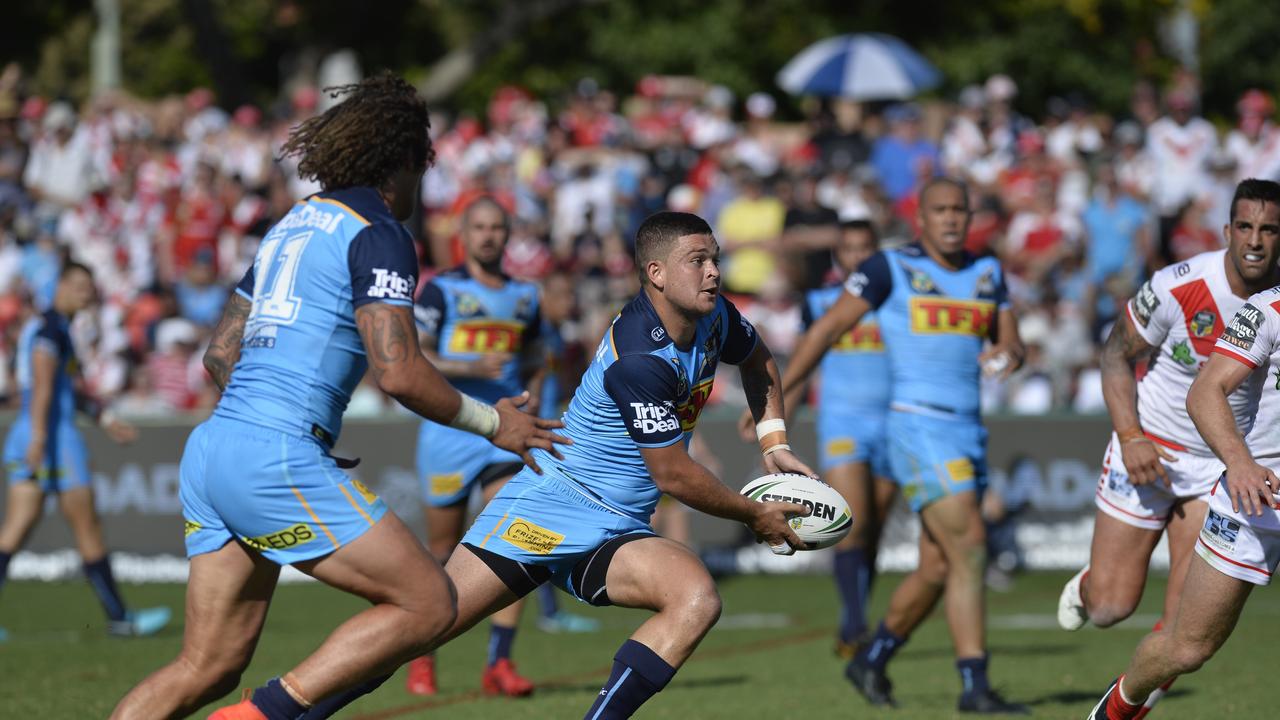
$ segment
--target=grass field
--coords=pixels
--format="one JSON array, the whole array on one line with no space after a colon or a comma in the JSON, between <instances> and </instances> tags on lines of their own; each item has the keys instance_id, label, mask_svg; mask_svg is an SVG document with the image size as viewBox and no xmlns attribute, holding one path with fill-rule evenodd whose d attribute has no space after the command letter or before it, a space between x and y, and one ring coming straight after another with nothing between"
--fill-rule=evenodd
<instances>
[{"instance_id":1,"label":"grass field","mask_svg":"<svg viewBox=\"0 0 1280 720\"><path fill-rule=\"evenodd\" d=\"M846 683L830 650L835 616L834 592L827 578L760 576L721 581L725 615L666 691L647 704L639 717L689 720L824 717L944 718L952 716L958 688L945 622L935 614L890 665L900 709L873 713ZM84 583L14 583L6 586L0 599L0 617L13 636L0 649L0 717L105 718L116 700L139 678L173 656L180 644L181 622L155 638L114 641L103 636L98 608ZM542 686L527 700L488 699L477 693L486 635L483 625L440 652L441 695L419 699L403 692L403 672L346 712L353 718L578 718L590 704L607 674L614 649L644 617L639 611L579 607L604 621L604 631L587 635L547 635L528 624L514 648L519 668ZM990 596L992 681L1009 698L1031 704L1038 718L1081 718L1122 666L1158 611L1163 578L1155 579L1135 619L1108 631L1089 629L1071 635L1055 628L1052 615L1065 574L1037 574L1021 577L1012 592ZM1266 689L1274 679L1273 643L1280 600L1274 592L1261 591L1254 596L1231 642L1204 670L1177 684L1156 715L1173 718L1221 716L1264 717L1274 710ZM361 603L316 584L281 586L254 662L243 679L250 686L287 669ZM134 605L166 604L181 608L183 588L176 584L126 587L126 595ZM877 584L877 615L898 577L888 575Z\"/></svg>"}]
</instances>

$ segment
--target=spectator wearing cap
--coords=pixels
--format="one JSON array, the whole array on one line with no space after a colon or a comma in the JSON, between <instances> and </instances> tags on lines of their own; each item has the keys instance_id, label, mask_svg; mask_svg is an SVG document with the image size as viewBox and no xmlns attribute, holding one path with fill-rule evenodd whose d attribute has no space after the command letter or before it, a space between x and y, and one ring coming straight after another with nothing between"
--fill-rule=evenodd
<instances>
[{"instance_id":1,"label":"spectator wearing cap","mask_svg":"<svg viewBox=\"0 0 1280 720\"><path fill-rule=\"evenodd\" d=\"M218 282L213 259L213 253L205 248L196 254L183 277L175 285L175 293L179 310L182 316L196 325L210 330L217 324L227 297L227 290Z\"/></svg>"},{"instance_id":2,"label":"spectator wearing cap","mask_svg":"<svg viewBox=\"0 0 1280 720\"><path fill-rule=\"evenodd\" d=\"M1226 135L1225 149L1235 161L1235 181L1251 178L1271 180L1280 180L1280 133L1271 120L1274 110L1274 105L1269 95L1259 89L1251 89L1243 94L1236 105L1238 125Z\"/></svg>"},{"instance_id":3,"label":"spectator wearing cap","mask_svg":"<svg viewBox=\"0 0 1280 720\"><path fill-rule=\"evenodd\" d=\"M88 196L93 178L92 154L85 135L77 132L77 121L75 111L67 102L54 102L48 108L41 123L42 133L34 145L23 175L23 182L29 193L40 205L39 218L51 228L60 212L76 206Z\"/></svg>"},{"instance_id":4,"label":"spectator wearing cap","mask_svg":"<svg viewBox=\"0 0 1280 720\"><path fill-rule=\"evenodd\" d=\"M1103 161L1097 167L1092 198L1082 215L1086 252L1086 264L1089 284L1094 287L1102 287L1111 276L1120 276L1135 284L1152 258L1151 215L1149 209L1124 188L1112 163Z\"/></svg>"},{"instance_id":5,"label":"spectator wearing cap","mask_svg":"<svg viewBox=\"0 0 1280 720\"><path fill-rule=\"evenodd\" d=\"M1151 124L1147 131L1147 151L1153 162L1152 203L1160 218L1160 254L1167 260L1174 259L1170 247L1173 229L1186 204L1196 199L1198 191L1207 181L1206 170L1207 162L1217 146L1217 134L1212 125L1204 119L1194 115L1195 98L1189 90L1181 88L1169 92L1166 96L1167 114Z\"/></svg>"},{"instance_id":6,"label":"spectator wearing cap","mask_svg":"<svg viewBox=\"0 0 1280 720\"><path fill-rule=\"evenodd\" d=\"M771 120L776 108L775 100L768 93L756 92L749 96L745 104L747 121L743 134L733 143L731 154L735 162L749 166L759 177L771 177L779 170L781 153L771 133Z\"/></svg>"},{"instance_id":7,"label":"spectator wearing cap","mask_svg":"<svg viewBox=\"0 0 1280 720\"><path fill-rule=\"evenodd\" d=\"M1144 204L1148 202L1154 178L1155 167L1144 146L1144 132L1136 121L1128 120L1118 124L1113 131L1112 146L1115 152L1114 165L1117 180L1125 192Z\"/></svg>"},{"instance_id":8,"label":"spectator wearing cap","mask_svg":"<svg viewBox=\"0 0 1280 720\"><path fill-rule=\"evenodd\" d=\"M965 178L984 186L993 183L995 176L984 161L988 153L987 141L982 129L985 94L978 85L971 85L962 89L957 99L956 111L949 121L941 142L941 154L944 170L948 176Z\"/></svg>"},{"instance_id":9,"label":"spectator wearing cap","mask_svg":"<svg viewBox=\"0 0 1280 720\"><path fill-rule=\"evenodd\" d=\"M1091 156L1101 150L1104 145L1102 135L1088 111L1088 105L1082 97L1070 96L1065 99L1053 98L1050 102L1050 117L1061 118L1056 126L1046 132L1045 141L1047 152L1060 166L1068 167L1080 165L1083 157Z\"/></svg>"},{"instance_id":10,"label":"spectator wearing cap","mask_svg":"<svg viewBox=\"0 0 1280 720\"><path fill-rule=\"evenodd\" d=\"M1033 123L1015 110L1012 103L1018 92L1017 84L1008 75L998 74L989 77L983 87L986 103L987 144L990 152L1006 164L1012 162L1017 153L1016 145L1020 136L1035 127Z\"/></svg>"},{"instance_id":11,"label":"spectator wearing cap","mask_svg":"<svg viewBox=\"0 0 1280 720\"><path fill-rule=\"evenodd\" d=\"M937 146L922 135L920 109L912 104L902 104L890 107L884 115L889 127L889 133L875 141L872 153L871 162L875 169L881 185L892 201L896 202L911 193L916 184L922 162L929 163L935 172L940 166L940 154Z\"/></svg>"}]
</instances>

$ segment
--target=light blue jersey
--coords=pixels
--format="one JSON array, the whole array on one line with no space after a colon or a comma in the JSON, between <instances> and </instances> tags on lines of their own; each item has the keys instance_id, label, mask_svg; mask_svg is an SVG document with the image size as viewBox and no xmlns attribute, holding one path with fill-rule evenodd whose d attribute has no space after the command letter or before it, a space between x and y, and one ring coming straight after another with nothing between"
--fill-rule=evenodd
<instances>
[{"instance_id":1,"label":"light blue jersey","mask_svg":"<svg viewBox=\"0 0 1280 720\"><path fill-rule=\"evenodd\" d=\"M382 500L340 469L329 453L341 429L341 416L368 364L355 320L355 310L372 302L411 307L418 264L411 237L392 215L378 194L370 188L353 188L317 194L298 204L267 233L237 292L253 304L243 335L240 358L212 418L193 430L179 466L188 556L215 551L235 537L277 563L285 564L324 556L365 533L387 511Z\"/></svg>"},{"instance_id":2,"label":"light blue jersey","mask_svg":"<svg viewBox=\"0 0 1280 720\"><path fill-rule=\"evenodd\" d=\"M945 268L930 258L919 244L881 252L861 264L845 283L846 291L866 300L876 311L890 364L892 393L888 429L892 478L903 486L904 496L916 510L949 495L971 490L981 493L986 483L986 437L979 415L980 352L996 332L998 313L1010 306L1002 271L997 259L967 257L960 269Z\"/></svg>"},{"instance_id":3,"label":"light blue jersey","mask_svg":"<svg viewBox=\"0 0 1280 720\"><path fill-rule=\"evenodd\" d=\"M435 351L444 359L473 361L491 353L511 354L498 379L450 378L451 384L459 391L491 403L523 392L524 352L537 341L542 326L538 305L538 288L533 284L506 279L499 288L474 280L463 265L436 276L424 286L414 310L420 332L435 340ZM417 452L417 467L425 502L434 506L450 506L465 502L475 486L510 477L523 466L519 456L495 447L482 437L424 419L420 427Z\"/></svg>"},{"instance_id":4,"label":"light blue jersey","mask_svg":"<svg viewBox=\"0 0 1280 720\"><path fill-rule=\"evenodd\" d=\"M889 473L885 439L885 422L890 400L890 370L879 326L874 313L868 313L855 327L840 337L825 354L821 364L817 408L817 425L820 465L823 472L848 463L867 463L876 476L887 477ZM802 309L802 320L806 329L827 312L843 293L842 283L807 291Z\"/></svg>"},{"instance_id":5,"label":"light blue jersey","mask_svg":"<svg viewBox=\"0 0 1280 720\"><path fill-rule=\"evenodd\" d=\"M67 318L51 309L29 319L23 326L19 336L16 355L16 377L20 392L21 403L18 415L8 433L4 448L4 459L11 483L38 479L45 492L60 491L88 485L90 481L86 448L80 433L75 425L76 399L75 383L79 372ZM24 457L31 437L32 364L36 353L47 354L55 359L54 387L47 416L46 432L47 448L44 468L29 468Z\"/></svg>"},{"instance_id":6,"label":"light blue jersey","mask_svg":"<svg viewBox=\"0 0 1280 720\"><path fill-rule=\"evenodd\" d=\"M560 461L541 449L533 452L544 473L541 477L526 468L505 485L477 518L462 543L547 572L550 578L580 599L595 603L595 598L583 597L570 572L604 544L623 538L651 535L649 520L661 494L646 467L639 449L662 447L688 441L710 393L718 362L741 363L755 350L757 332L729 301L718 298L714 312L697 322L694 340L684 347L674 345L647 295L642 292L613 321L572 399L560 434L571 438L574 444L557 446L565 458Z\"/></svg>"}]
</instances>

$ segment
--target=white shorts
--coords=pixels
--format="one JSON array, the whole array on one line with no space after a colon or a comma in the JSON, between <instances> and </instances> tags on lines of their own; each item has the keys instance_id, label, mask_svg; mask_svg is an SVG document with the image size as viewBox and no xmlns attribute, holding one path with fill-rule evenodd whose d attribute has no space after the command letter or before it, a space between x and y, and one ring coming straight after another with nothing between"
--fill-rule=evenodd
<instances>
[{"instance_id":1,"label":"white shorts","mask_svg":"<svg viewBox=\"0 0 1280 720\"><path fill-rule=\"evenodd\" d=\"M1214 568L1225 575L1260 586L1267 586L1280 561L1280 514L1267 507L1261 516L1251 516L1233 511L1230 498L1224 487L1219 487L1209 498L1209 511L1196 544L1196 552Z\"/></svg>"},{"instance_id":2,"label":"white shorts","mask_svg":"<svg viewBox=\"0 0 1280 720\"><path fill-rule=\"evenodd\" d=\"M1155 439L1177 460L1163 463L1172 485L1167 487L1162 481L1137 487L1131 483L1121 454L1121 448L1117 435L1113 432L1104 460L1095 499L1096 508L1130 526L1160 531L1166 527L1173 506L1181 500L1202 498L1210 492L1225 467L1216 457L1196 455Z\"/></svg>"}]
</instances>

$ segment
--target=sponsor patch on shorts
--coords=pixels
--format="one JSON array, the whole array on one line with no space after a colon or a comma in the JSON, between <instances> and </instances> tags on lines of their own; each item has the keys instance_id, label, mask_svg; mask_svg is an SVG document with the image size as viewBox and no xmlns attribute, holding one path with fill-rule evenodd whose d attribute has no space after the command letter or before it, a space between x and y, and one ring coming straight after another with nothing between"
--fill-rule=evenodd
<instances>
[{"instance_id":1,"label":"sponsor patch on shorts","mask_svg":"<svg viewBox=\"0 0 1280 720\"><path fill-rule=\"evenodd\" d=\"M429 479L431 495L451 495L461 491L463 484L463 477L461 473L453 473L449 474L431 475Z\"/></svg>"},{"instance_id":2,"label":"sponsor patch on shorts","mask_svg":"<svg viewBox=\"0 0 1280 720\"><path fill-rule=\"evenodd\" d=\"M517 518L510 523L500 537L511 544L537 554L546 555L551 553L565 539L564 535L542 527L522 518Z\"/></svg>"},{"instance_id":3,"label":"sponsor patch on shorts","mask_svg":"<svg viewBox=\"0 0 1280 720\"><path fill-rule=\"evenodd\" d=\"M379 497L372 491L361 481L353 478L350 482L354 488L368 504L374 504Z\"/></svg>"},{"instance_id":4,"label":"sponsor patch on shorts","mask_svg":"<svg viewBox=\"0 0 1280 720\"><path fill-rule=\"evenodd\" d=\"M826 449L828 455L844 455L853 453L856 448L856 443L854 439L850 438L837 438L828 442Z\"/></svg>"},{"instance_id":5,"label":"sponsor patch on shorts","mask_svg":"<svg viewBox=\"0 0 1280 720\"><path fill-rule=\"evenodd\" d=\"M261 551L272 550L283 550L307 543L315 539L316 535L307 523L298 523L294 525L272 533L252 538L242 536L241 539L249 546Z\"/></svg>"},{"instance_id":6,"label":"sponsor patch on shorts","mask_svg":"<svg viewBox=\"0 0 1280 720\"><path fill-rule=\"evenodd\" d=\"M1225 552L1232 552L1241 528L1240 522L1224 517L1210 508L1207 514L1205 524L1200 535L1202 540L1213 547Z\"/></svg>"},{"instance_id":7,"label":"sponsor patch on shorts","mask_svg":"<svg viewBox=\"0 0 1280 720\"><path fill-rule=\"evenodd\" d=\"M184 537L192 534L202 529L202 525L196 522L189 520L184 520Z\"/></svg>"},{"instance_id":8,"label":"sponsor patch on shorts","mask_svg":"<svg viewBox=\"0 0 1280 720\"><path fill-rule=\"evenodd\" d=\"M945 462L946 470L950 480L953 482L962 482L974 479L975 475L975 470L972 461L966 457Z\"/></svg>"}]
</instances>

